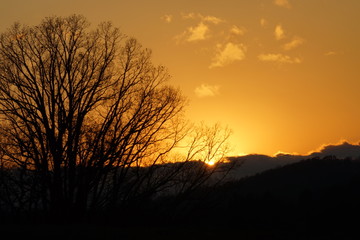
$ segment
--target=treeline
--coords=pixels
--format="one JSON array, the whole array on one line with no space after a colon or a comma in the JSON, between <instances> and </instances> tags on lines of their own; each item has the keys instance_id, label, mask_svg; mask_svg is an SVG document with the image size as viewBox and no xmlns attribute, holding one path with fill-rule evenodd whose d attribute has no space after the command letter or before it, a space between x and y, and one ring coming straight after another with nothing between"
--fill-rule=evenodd
<instances>
[{"instance_id":1,"label":"treeline","mask_svg":"<svg viewBox=\"0 0 360 240\"><path fill-rule=\"evenodd\" d=\"M0 169L0 214L2 223L22 221L46 221L63 222L89 220L93 220L98 221L97 216L110 217L101 221L110 222L122 215L125 221L135 212L144 218L146 214L143 210L148 209L153 217L162 215L157 213L157 206L161 206L164 211L166 204L160 203L169 198L170 208L183 204L183 201L191 196L199 194L205 186L214 187L221 183L223 179L234 166L234 163L219 163L218 165L210 167L202 161L189 161L183 162L154 165L149 167L134 167L127 169L129 173L122 183L123 186L115 193L113 189L113 178L117 176L109 175L107 181L103 186L103 195L99 196L102 200L102 205L96 208L82 209L72 209L72 212L62 212L52 211L43 207L42 201L41 190L37 173L29 174L24 175L23 169L19 168L6 168ZM95 169L88 168L78 170L85 172L97 171ZM120 174L117 170L112 174ZM119 197L115 203L114 197Z\"/></svg>"},{"instance_id":2,"label":"treeline","mask_svg":"<svg viewBox=\"0 0 360 240\"><path fill-rule=\"evenodd\" d=\"M348 159L338 159L334 157L324 157L305 160L279 168L266 171L257 175L234 181L221 182L210 178L188 191L178 191L183 187L180 183L192 184L190 180L199 177L197 169L201 169L202 163L198 162L193 162L188 165L189 173L170 190L151 198L143 198L116 207L95 212L89 212L84 218L51 219L56 223L86 223L98 226L112 226L120 231L129 231L135 225L140 228L156 229L170 233L179 229L185 229L182 236L190 233L199 236L206 231L217 237L238 235L248 239L288 239L292 237L296 239L350 239L354 236L358 236L357 230L359 221L357 219L360 213L360 161ZM24 219L33 219L40 223L49 221L48 215L38 214L26 215ZM4 223L8 220L2 211L2 219ZM175 167L178 163L158 167ZM228 163L224 163L222 168L228 170Z\"/></svg>"}]
</instances>

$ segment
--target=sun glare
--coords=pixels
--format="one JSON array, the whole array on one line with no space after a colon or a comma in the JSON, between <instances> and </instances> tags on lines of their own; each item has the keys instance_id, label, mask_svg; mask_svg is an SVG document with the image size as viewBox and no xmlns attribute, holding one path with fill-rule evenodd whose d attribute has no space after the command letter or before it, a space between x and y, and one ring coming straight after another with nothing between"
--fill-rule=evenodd
<instances>
[{"instance_id":1,"label":"sun glare","mask_svg":"<svg viewBox=\"0 0 360 240\"><path fill-rule=\"evenodd\" d=\"M208 164L206 165L213 166L215 164L215 160L211 160L205 163Z\"/></svg>"}]
</instances>

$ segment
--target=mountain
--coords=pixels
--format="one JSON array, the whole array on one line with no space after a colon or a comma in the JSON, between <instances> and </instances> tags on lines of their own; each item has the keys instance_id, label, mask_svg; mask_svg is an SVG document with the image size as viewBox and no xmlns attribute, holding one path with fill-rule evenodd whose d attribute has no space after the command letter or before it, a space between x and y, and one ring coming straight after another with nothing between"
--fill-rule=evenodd
<instances>
[{"instance_id":1,"label":"mountain","mask_svg":"<svg viewBox=\"0 0 360 240\"><path fill-rule=\"evenodd\" d=\"M228 157L228 159L231 163L236 162L238 166L232 170L226 178L233 180L239 179L257 174L270 169L282 167L282 166L300 161L305 158L303 156L287 155L278 155L275 157L271 157L266 155L254 154L244 156L236 157Z\"/></svg>"},{"instance_id":2,"label":"mountain","mask_svg":"<svg viewBox=\"0 0 360 240\"><path fill-rule=\"evenodd\" d=\"M347 142L343 142L342 144L338 145L329 145L325 146L318 152L314 152L308 155L309 158L318 157L332 156L336 156L338 158L346 159L344 158L359 159L360 157L360 145L357 145L351 144Z\"/></svg>"},{"instance_id":3,"label":"mountain","mask_svg":"<svg viewBox=\"0 0 360 240\"><path fill-rule=\"evenodd\" d=\"M246 236L257 236L250 239L360 239L358 230L360 211L360 161L350 160L351 159L342 160L335 157L324 157L304 160L278 168L265 171L250 177L243 178L237 181L228 182L214 190L201 202L189 210L191 222L218 222L219 226L225 226L230 229L236 229Z\"/></svg>"},{"instance_id":4,"label":"mountain","mask_svg":"<svg viewBox=\"0 0 360 240\"><path fill-rule=\"evenodd\" d=\"M231 162L237 162L239 167L236 167L233 171L229 173L228 179L233 179L231 180L239 179L257 174L267 170L281 167L290 164L298 162L302 160L314 158L323 158L329 156L333 156L340 159L344 159L347 158L356 160L360 160L360 145L351 144L347 142L343 142L342 144L338 145L327 145L323 147L320 151L309 153L311 154L305 155L279 154L273 157L265 155L257 154L252 154L244 156L232 156L227 158Z\"/></svg>"}]
</instances>

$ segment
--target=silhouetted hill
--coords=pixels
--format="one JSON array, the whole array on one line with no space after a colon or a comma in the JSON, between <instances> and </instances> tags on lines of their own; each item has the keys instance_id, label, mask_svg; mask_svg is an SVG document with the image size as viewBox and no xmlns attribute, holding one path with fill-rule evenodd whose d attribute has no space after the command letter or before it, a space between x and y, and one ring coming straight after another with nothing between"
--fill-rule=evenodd
<instances>
[{"instance_id":1,"label":"silhouetted hill","mask_svg":"<svg viewBox=\"0 0 360 240\"><path fill-rule=\"evenodd\" d=\"M286 165L280 168L272 169L248 178L238 181L238 191L244 194L252 193L257 194L264 194L269 192L286 196L293 192L298 192L304 190L309 190L314 191L336 185L341 185L346 184L360 176L360 161L344 160L340 160L332 156L321 159L316 158L305 160L292 164Z\"/></svg>"},{"instance_id":2,"label":"silhouetted hill","mask_svg":"<svg viewBox=\"0 0 360 240\"><path fill-rule=\"evenodd\" d=\"M359 159L360 157L360 145L351 144L347 142L343 142L342 144L338 145L327 145L323 147L320 151L316 152L314 152L308 155L309 158L317 157L334 156L341 159L349 158L354 159Z\"/></svg>"},{"instance_id":3,"label":"silhouetted hill","mask_svg":"<svg viewBox=\"0 0 360 240\"><path fill-rule=\"evenodd\" d=\"M235 168L229 174L227 179L231 180L237 180L246 177L254 175L270 169L282 167L282 166L300 161L305 158L303 156L289 155L278 155L275 157L271 157L266 155L254 154L249 155L236 157L228 157L229 162L236 162L241 163L240 167Z\"/></svg>"},{"instance_id":4,"label":"silhouetted hill","mask_svg":"<svg viewBox=\"0 0 360 240\"><path fill-rule=\"evenodd\" d=\"M353 239L352 234L357 234L360 212L360 162L351 160L340 160L334 157L324 157L305 160L279 168L266 171L262 173L236 181L226 183L211 194L206 201L213 214L208 214L209 210L199 211L196 215L204 219L221 219L221 223L228 226L238 227L247 231L271 232L275 236L289 237L302 236L304 238L290 238L294 239L314 239L306 236L322 239ZM206 209L203 204L201 209Z\"/></svg>"},{"instance_id":5,"label":"silhouetted hill","mask_svg":"<svg viewBox=\"0 0 360 240\"><path fill-rule=\"evenodd\" d=\"M281 167L290 164L298 162L302 160L316 158L323 158L329 156L333 156L339 159L343 159L348 158L355 160L360 159L360 145L351 144L344 141L341 145L328 145L324 146L321 150L305 155L283 154L278 154L273 157L265 155L256 154L252 154L244 156L237 156L227 157L231 161L240 162L242 163L241 167L233 170L229 175L228 179L238 180L239 179L257 174L267 170Z\"/></svg>"}]
</instances>

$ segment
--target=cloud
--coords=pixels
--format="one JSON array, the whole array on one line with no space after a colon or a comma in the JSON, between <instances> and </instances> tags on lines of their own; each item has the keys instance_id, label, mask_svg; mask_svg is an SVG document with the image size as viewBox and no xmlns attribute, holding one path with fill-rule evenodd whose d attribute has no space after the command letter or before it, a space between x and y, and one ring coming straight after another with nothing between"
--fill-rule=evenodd
<instances>
[{"instance_id":1,"label":"cloud","mask_svg":"<svg viewBox=\"0 0 360 240\"><path fill-rule=\"evenodd\" d=\"M185 19L195 19L196 18L196 14L194 13L189 13L185 14L182 14L182 18Z\"/></svg>"},{"instance_id":2,"label":"cloud","mask_svg":"<svg viewBox=\"0 0 360 240\"><path fill-rule=\"evenodd\" d=\"M220 24L218 23L224 22L224 20L217 17L211 16L201 16L201 17L203 21L215 24Z\"/></svg>"},{"instance_id":3,"label":"cloud","mask_svg":"<svg viewBox=\"0 0 360 240\"><path fill-rule=\"evenodd\" d=\"M244 27L239 27L235 25L233 25L230 29L230 33L234 35L239 35L241 36L245 34L246 30Z\"/></svg>"},{"instance_id":4,"label":"cloud","mask_svg":"<svg viewBox=\"0 0 360 240\"><path fill-rule=\"evenodd\" d=\"M196 26L188 27L182 34L175 36L175 39L179 42L177 43L185 41L188 42L194 42L204 40L208 38L209 38L209 30L210 32L208 25L207 25L202 22L201 22Z\"/></svg>"},{"instance_id":5,"label":"cloud","mask_svg":"<svg viewBox=\"0 0 360 240\"><path fill-rule=\"evenodd\" d=\"M173 18L173 16L171 15L165 15L160 18L167 23L171 23Z\"/></svg>"},{"instance_id":6,"label":"cloud","mask_svg":"<svg viewBox=\"0 0 360 240\"><path fill-rule=\"evenodd\" d=\"M288 50L287 51L295 48L303 44L304 43L304 39L303 39L299 37L295 37L292 39L293 40L287 43L283 46L284 50Z\"/></svg>"},{"instance_id":7,"label":"cloud","mask_svg":"<svg viewBox=\"0 0 360 240\"><path fill-rule=\"evenodd\" d=\"M344 52L330 51L327 52L323 54L326 56L333 56L340 55L344 54Z\"/></svg>"},{"instance_id":8,"label":"cloud","mask_svg":"<svg viewBox=\"0 0 360 240\"><path fill-rule=\"evenodd\" d=\"M301 59L296 57L297 58L291 58L290 56L281 54L280 53L278 54L260 54L258 57L258 58L260 61L269 62L274 62L282 64L287 63L301 63L302 61Z\"/></svg>"},{"instance_id":9,"label":"cloud","mask_svg":"<svg viewBox=\"0 0 360 240\"><path fill-rule=\"evenodd\" d=\"M181 14L181 18L188 21L191 25L186 28L183 32L179 34L174 37L177 43L195 42L203 40L206 40L210 38L216 38L223 37L224 32L219 30L221 28L216 28L215 25L226 23L222 25L222 29L227 28L225 29L230 29L228 33L228 38L232 36L244 34L245 28L238 27L234 25L232 26L223 19L215 16L209 15L204 15L197 13L190 12L186 14ZM164 20L166 21L166 17L164 16Z\"/></svg>"},{"instance_id":10,"label":"cloud","mask_svg":"<svg viewBox=\"0 0 360 240\"><path fill-rule=\"evenodd\" d=\"M284 38L285 37L285 33L282 27L283 26L279 24L279 25L276 26L274 32L274 33L276 40L280 40Z\"/></svg>"},{"instance_id":11,"label":"cloud","mask_svg":"<svg viewBox=\"0 0 360 240\"><path fill-rule=\"evenodd\" d=\"M236 61L240 61L244 59L245 57L246 47L242 44L235 44L230 42L225 45L219 44L217 46L217 51L216 55L213 60L213 61L209 67L209 68L220 67L230 64Z\"/></svg>"},{"instance_id":12,"label":"cloud","mask_svg":"<svg viewBox=\"0 0 360 240\"><path fill-rule=\"evenodd\" d=\"M194 41L203 40L207 38L207 36L206 36L209 31L209 27L203 23L201 21L196 27L192 27L188 28L189 35L187 39L187 41L191 42Z\"/></svg>"},{"instance_id":13,"label":"cloud","mask_svg":"<svg viewBox=\"0 0 360 240\"><path fill-rule=\"evenodd\" d=\"M193 42L206 39L209 38L210 26L212 24L216 25L222 22L226 21L222 19L214 16L204 16L198 13L188 13L186 14L182 14L182 18L186 20L199 20L199 21L197 25L188 27L183 33L175 37L175 39L182 41L184 40L188 42Z\"/></svg>"},{"instance_id":14,"label":"cloud","mask_svg":"<svg viewBox=\"0 0 360 240\"><path fill-rule=\"evenodd\" d=\"M261 17L260 22L261 27L265 27L267 24L267 20L263 18L262 19Z\"/></svg>"},{"instance_id":15,"label":"cloud","mask_svg":"<svg viewBox=\"0 0 360 240\"><path fill-rule=\"evenodd\" d=\"M274 0L274 4L280 7L289 8L290 10L291 6L291 5L288 0Z\"/></svg>"},{"instance_id":16,"label":"cloud","mask_svg":"<svg viewBox=\"0 0 360 240\"><path fill-rule=\"evenodd\" d=\"M186 14L182 14L182 18L187 20L190 19L199 19L200 21L214 24L218 24L226 21L222 19L217 17L208 15L209 16L204 16L201 14L197 13L188 13Z\"/></svg>"},{"instance_id":17,"label":"cloud","mask_svg":"<svg viewBox=\"0 0 360 240\"><path fill-rule=\"evenodd\" d=\"M212 97L220 94L219 90L220 88L221 87L217 85L213 85L201 84L201 86L195 88L194 93L195 91L196 96L200 98L207 97Z\"/></svg>"}]
</instances>

